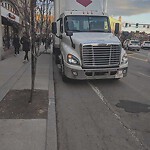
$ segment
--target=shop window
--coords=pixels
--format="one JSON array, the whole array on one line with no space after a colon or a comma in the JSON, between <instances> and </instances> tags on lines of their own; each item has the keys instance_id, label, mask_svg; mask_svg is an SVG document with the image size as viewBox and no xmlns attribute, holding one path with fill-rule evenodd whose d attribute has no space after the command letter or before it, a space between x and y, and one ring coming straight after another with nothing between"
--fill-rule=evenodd
<instances>
[{"instance_id":1,"label":"shop window","mask_svg":"<svg viewBox=\"0 0 150 150\"><path fill-rule=\"evenodd\" d=\"M10 10L10 5L8 3L8 10Z\"/></svg>"},{"instance_id":2,"label":"shop window","mask_svg":"<svg viewBox=\"0 0 150 150\"><path fill-rule=\"evenodd\" d=\"M6 8L8 11L8 4L6 2Z\"/></svg>"},{"instance_id":3,"label":"shop window","mask_svg":"<svg viewBox=\"0 0 150 150\"><path fill-rule=\"evenodd\" d=\"M7 8L7 3L5 3L5 8Z\"/></svg>"}]
</instances>

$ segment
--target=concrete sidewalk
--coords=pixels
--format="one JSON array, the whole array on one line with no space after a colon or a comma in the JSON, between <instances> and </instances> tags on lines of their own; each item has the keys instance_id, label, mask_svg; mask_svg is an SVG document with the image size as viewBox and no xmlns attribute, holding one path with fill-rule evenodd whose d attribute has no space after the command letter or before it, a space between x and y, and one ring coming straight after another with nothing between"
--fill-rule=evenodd
<instances>
[{"instance_id":1,"label":"concrete sidewalk","mask_svg":"<svg viewBox=\"0 0 150 150\"><path fill-rule=\"evenodd\" d=\"M35 85L35 89L47 90L48 94L49 103L48 110L48 115L47 119L0 119L0 140L1 150L25 150L29 149L34 150L57 150L57 144L56 125L55 102L54 92L53 71L53 66L52 55L49 49L49 53L42 54L38 57L36 73ZM9 90L14 90L31 89L31 66L30 62L26 63L22 63L23 61L23 52L21 52L19 56L15 57L13 56L6 59L0 62L0 100L2 100ZM40 51L43 51L43 47L41 47Z\"/></svg>"}]
</instances>

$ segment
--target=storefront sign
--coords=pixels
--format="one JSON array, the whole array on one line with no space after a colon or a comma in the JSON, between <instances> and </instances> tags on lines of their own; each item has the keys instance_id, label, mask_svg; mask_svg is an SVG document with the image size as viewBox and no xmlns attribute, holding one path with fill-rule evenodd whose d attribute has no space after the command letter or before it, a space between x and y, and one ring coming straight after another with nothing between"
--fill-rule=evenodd
<instances>
[{"instance_id":1,"label":"storefront sign","mask_svg":"<svg viewBox=\"0 0 150 150\"><path fill-rule=\"evenodd\" d=\"M1 6L1 16L2 16L9 19L18 23L20 23L19 20L19 16L16 15L8 10Z\"/></svg>"}]
</instances>

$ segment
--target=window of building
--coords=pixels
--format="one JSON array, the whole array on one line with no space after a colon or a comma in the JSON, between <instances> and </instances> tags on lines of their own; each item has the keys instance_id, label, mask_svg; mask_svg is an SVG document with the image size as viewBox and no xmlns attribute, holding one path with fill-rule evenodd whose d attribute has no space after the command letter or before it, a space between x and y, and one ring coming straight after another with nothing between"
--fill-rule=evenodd
<instances>
[{"instance_id":1,"label":"window of building","mask_svg":"<svg viewBox=\"0 0 150 150\"><path fill-rule=\"evenodd\" d=\"M7 3L5 3L5 8L7 8Z\"/></svg>"},{"instance_id":2,"label":"window of building","mask_svg":"<svg viewBox=\"0 0 150 150\"><path fill-rule=\"evenodd\" d=\"M8 10L12 9L11 8L10 4L8 4Z\"/></svg>"}]
</instances>

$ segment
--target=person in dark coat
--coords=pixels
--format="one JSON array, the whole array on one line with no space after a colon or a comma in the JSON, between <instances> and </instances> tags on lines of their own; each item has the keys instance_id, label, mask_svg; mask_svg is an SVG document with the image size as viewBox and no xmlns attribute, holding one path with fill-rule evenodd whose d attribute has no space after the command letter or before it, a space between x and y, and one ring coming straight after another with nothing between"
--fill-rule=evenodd
<instances>
[{"instance_id":1,"label":"person in dark coat","mask_svg":"<svg viewBox=\"0 0 150 150\"><path fill-rule=\"evenodd\" d=\"M21 37L20 43L22 44L22 48L24 52L25 50L24 63L26 60L29 61L28 54L28 53L30 50L30 40L28 35L24 33L22 39Z\"/></svg>"},{"instance_id":2,"label":"person in dark coat","mask_svg":"<svg viewBox=\"0 0 150 150\"><path fill-rule=\"evenodd\" d=\"M19 36L16 34L13 39L13 45L15 49L15 55L19 54L20 42Z\"/></svg>"},{"instance_id":3,"label":"person in dark coat","mask_svg":"<svg viewBox=\"0 0 150 150\"><path fill-rule=\"evenodd\" d=\"M46 38L44 36L42 39L43 46L45 44Z\"/></svg>"}]
</instances>

